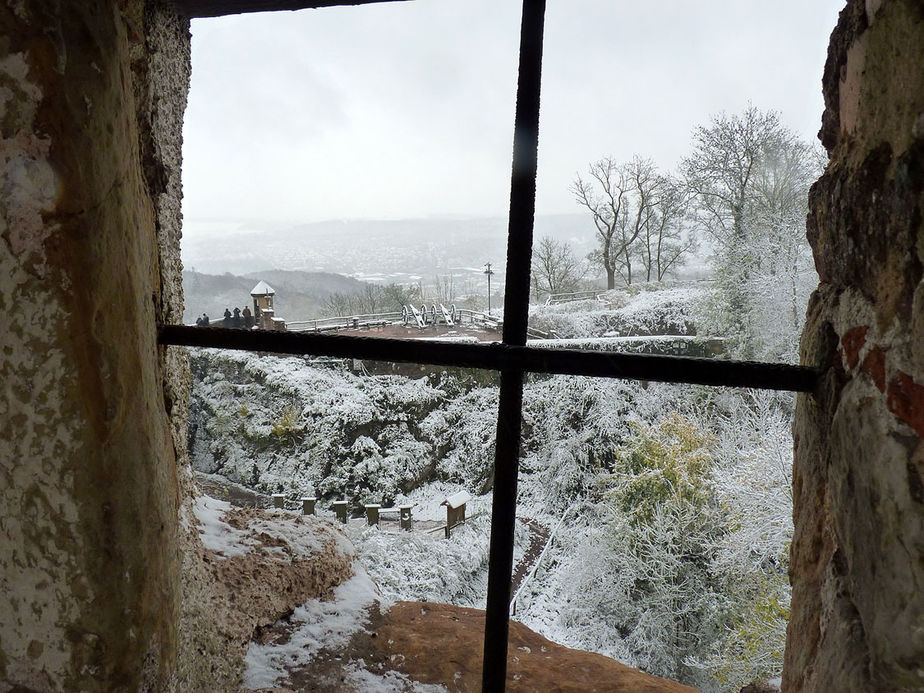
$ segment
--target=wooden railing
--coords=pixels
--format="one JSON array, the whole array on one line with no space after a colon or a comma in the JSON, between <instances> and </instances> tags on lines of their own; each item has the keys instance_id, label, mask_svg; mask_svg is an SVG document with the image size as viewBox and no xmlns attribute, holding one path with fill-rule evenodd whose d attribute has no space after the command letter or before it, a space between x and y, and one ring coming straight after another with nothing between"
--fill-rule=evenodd
<instances>
[{"instance_id":1,"label":"wooden railing","mask_svg":"<svg viewBox=\"0 0 924 693\"><path fill-rule=\"evenodd\" d=\"M391 312L320 318L304 321L293 321L285 323L288 331L303 331L320 332L344 329L354 329L393 324L401 321L402 312Z\"/></svg>"},{"instance_id":2,"label":"wooden railing","mask_svg":"<svg viewBox=\"0 0 924 693\"><path fill-rule=\"evenodd\" d=\"M393 311L389 312L320 318L302 321L291 321L286 323L286 330L296 332L324 332L348 329L359 329L389 325L416 324L422 328L435 324L466 324L480 325L500 330L503 321L496 316L479 311L462 308L453 310L454 320L449 323L442 317L443 311L437 311L435 319L428 317L423 321L415 320L415 316L419 317L420 311L412 310L410 306L404 311ZM428 309L428 316L432 313L432 309Z\"/></svg>"},{"instance_id":3,"label":"wooden railing","mask_svg":"<svg viewBox=\"0 0 924 693\"><path fill-rule=\"evenodd\" d=\"M554 294L550 294L546 300L545 305L553 305L557 304L583 300L599 300L604 292L599 290L584 291Z\"/></svg>"}]
</instances>

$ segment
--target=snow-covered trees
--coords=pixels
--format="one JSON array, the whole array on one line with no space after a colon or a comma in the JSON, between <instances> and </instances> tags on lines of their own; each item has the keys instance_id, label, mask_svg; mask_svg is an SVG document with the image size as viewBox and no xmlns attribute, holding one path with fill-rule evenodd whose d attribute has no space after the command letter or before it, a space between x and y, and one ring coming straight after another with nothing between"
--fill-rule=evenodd
<instances>
[{"instance_id":1,"label":"snow-covered trees","mask_svg":"<svg viewBox=\"0 0 924 693\"><path fill-rule=\"evenodd\" d=\"M591 430L564 436L554 423L547 447L530 451L525 487L556 494L550 506L567 515L531 585L518 601L517 619L568 646L597 651L708 691L735 691L752 679L777 675L781 666L789 599L786 568L791 531L791 438L789 433L791 400L779 395L652 385L647 388L600 383L586 394L585 411ZM584 472L584 484L553 484L538 468L542 458L563 477L576 468ZM557 451L573 455L574 463L566 465ZM587 465L589 448L598 464Z\"/></svg>"},{"instance_id":2,"label":"snow-covered trees","mask_svg":"<svg viewBox=\"0 0 924 693\"><path fill-rule=\"evenodd\" d=\"M710 570L709 545L720 530L711 478L710 434L691 421L675 414L652 425L636 426L636 434L627 442L614 473L600 480L604 502L613 506L613 519L608 529L612 548L609 557L609 601L601 606L641 667L692 683L697 674L686 661L716 640L723 614L723 597Z\"/></svg>"},{"instance_id":3,"label":"snow-covered trees","mask_svg":"<svg viewBox=\"0 0 924 693\"><path fill-rule=\"evenodd\" d=\"M792 449L791 420L793 403L791 394L751 391L740 394L739 405L718 410L712 427L717 431L713 469L716 497L724 519L724 531L712 545L712 566L722 592L734 607L725 626L724 635L698 663L733 691L755 678L777 676L781 670L786 627L789 615L790 590L787 571L792 531Z\"/></svg>"},{"instance_id":4,"label":"snow-covered trees","mask_svg":"<svg viewBox=\"0 0 924 693\"><path fill-rule=\"evenodd\" d=\"M697 227L710 237L714 246L713 275L723 294L722 316L728 333L737 341L736 356L748 358L792 358L804 315L808 289L816 280L805 233L808 188L820 172L820 161L814 150L780 122L777 112L763 112L752 106L739 115L720 114L694 132L693 152L681 163L681 171L690 195Z\"/></svg>"},{"instance_id":5,"label":"snow-covered trees","mask_svg":"<svg viewBox=\"0 0 924 693\"><path fill-rule=\"evenodd\" d=\"M791 532L791 398L781 395L627 381L537 374L525 379L518 505L522 516L554 532L540 564L519 595L516 617L548 637L570 646L597 651L710 691L735 691L750 679L778 674L788 608L787 557ZM434 496L461 487L483 496L477 502L489 505L498 399L490 378L454 373L415 379L396 376L360 376L336 364L203 350L193 355L196 464L264 491L316 492L322 509L333 497L362 502L399 502L413 494ZM487 547L487 522L472 521L461 537L467 550L442 547L428 551L430 538L399 536L396 540L365 529L357 544L388 596L481 603ZM714 291L705 286L633 287L607 306L596 302L534 308L547 324L586 340L613 332L634 336L684 328L700 320L699 304Z\"/></svg>"},{"instance_id":6,"label":"snow-covered trees","mask_svg":"<svg viewBox=\"0 0 924 693\"><path fill-rule=\"evenodd\" d=\"M776 112L765 112L751 106L738 115L719 114L693 132L692 152L682 160L677 178L659 173L652 161L637 156L625 164L607 156L591 164L586 177L577 175L570 189L578 204L591 213L599 246L589 258L605 271L608 289L614 288L618 276L626 286L638 281L660 281L683 264L685 257L697 248L699 237L712 249L712 277L720 291L711 328L729 338L734 357L794 361L808 295L817 280L805 231L808 189L823 169L820 153L784 125Z\"/></svg>"}]
</instances>

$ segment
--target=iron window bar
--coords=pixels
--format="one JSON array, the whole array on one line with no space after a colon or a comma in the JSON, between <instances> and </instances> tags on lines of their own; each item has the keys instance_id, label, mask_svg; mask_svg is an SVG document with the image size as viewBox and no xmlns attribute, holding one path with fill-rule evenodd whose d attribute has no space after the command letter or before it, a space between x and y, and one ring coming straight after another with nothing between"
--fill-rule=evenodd
<instances>
[{"instance_id":1,"label":"iron window bar","mask_svg":"<svg viewBox=\"0 0 924 693\"><path fill-rule=\"evenodd\" d=\"M504 691L506 679L510 596L524 373L528 372L810 392L818 385L822 369L782 364L718 360L692 357L595 352L570 349L539 349L526 346L532 240L535 209L541 71L545 0L523 0L511 183L503 336L501 343L477 345L335 335L256 331L165 325L158 325L158 342L163 345L223 348L292 355L316 355L497 370L501 373L497 428L482 680L482 691ZM176 0L177 11L189 17L209 17L249 12L355 5L393 0Z\"/></svg>"},{"instance_id":2,"label":"iron window bar","mask_svg":"<svg viewBox=\"0 0 924 693\"><path fill-rule=\"evenodd\" d=\"M776 363L719 360L710 358L543 348L496 343L477 344L293 332L272 332L170 325L161 325L158 329L158 342L164 345L227 349L297 356L321 356L502 371L512 369L541 374L555 374L715 386L721 386L804 392L813 392L822 371L817 368Z\"/></svg>"}]
</instances>

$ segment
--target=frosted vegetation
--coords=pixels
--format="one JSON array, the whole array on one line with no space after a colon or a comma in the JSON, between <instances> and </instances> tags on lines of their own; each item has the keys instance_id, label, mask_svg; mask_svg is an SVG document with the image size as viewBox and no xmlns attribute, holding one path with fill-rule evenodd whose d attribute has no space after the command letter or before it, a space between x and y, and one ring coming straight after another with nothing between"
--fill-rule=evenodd
<instances>
[{"instance_id":1,"label":"frosted vegetation","mask_svg":"<svg viewBox=\"0 0 924 693\"><path fill-rule=\"evenodd\" d=\"M779 675L789 607L788 552L791 539L792 396L787 394L533 374L525 380L516 538L515 618L558 643L615 657L628 664L710 691L735 691L755 678ZM468 523L446 541L439 532L390 533L355 522L347 528L367 570L387 600L428 600L483 607L486 587L492 472L498 392L493 374L478 371L423 369L413 377L356 373L348 362L203 350L192 353L194 383L190 439L196 468L265 492L318 496L320 513L330 513L330 501L346 498L357 516L365 503L414 503L414 517L422 521L446 518L439 500L463 488L473 494ZM780 125L776 116L750 109L740 116L720 116L695 133L692 152L675 176L664 177L638 157L623 167L603 158L573 188L580 204L592 213L602 246L590 261L605 269L611 288L598 300L532 307L529 325L550 337L534 345L794 361L809 291L816 282L804 233L805 197L818 166L811 150ZM538 244L543 281L534 285L537 297L577 288L584 268L567 247ZM711 279L695 283L668 280L698 243L694 232L711 246Z\"/></svg>"},{"instance_id":2,"label":"frosted vegetation","mask_svg":"<svg viewBox=\"0 0 924 693\"><path fill-rule=\"evenodd\" d=\"M542 634L568 646L600 652L649 671L710 690L734 690L756 677L776 675L781 663L789 599L787 565L791 526L791 395L561 376L533 376L525 384L516 564L535 540L535 526L544 528L541 560L532 564L516 595L516 618ZM197 467L266 492L285 492L291 499L316 493L323 514L332 500L346 498L357 515L365 503L414 503L415 519L445 519L439 500L461 488L473 493L468 522L447 541L438 533L390 534L357 521L348 529L365 565L387 599L432 600L482 608L485 600L497 391L487 373L433 370L419 377L356 374L342 361L266 357L246 353L202 350L194 353L193 449ZM691 333L708 320L711 290L696 282L609 293L607 303L536 308L536 318L580 340L639 338L668 328Z\"/></svg>"}]
</instances>

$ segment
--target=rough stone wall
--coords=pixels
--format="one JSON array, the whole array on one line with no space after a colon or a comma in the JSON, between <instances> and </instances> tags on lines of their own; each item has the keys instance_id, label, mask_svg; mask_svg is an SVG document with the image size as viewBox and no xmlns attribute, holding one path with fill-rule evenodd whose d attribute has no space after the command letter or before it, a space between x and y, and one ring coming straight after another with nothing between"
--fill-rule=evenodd
<instances>
[{"instance_id":1,"label":"rough stone wall","mask_svg":"<svg viewBox=\"0 0 924 693\"><path fill-rule=\"evenodd\" d=\"M924 227L924 3L916 0L849 0L832 35L824 77L825 110L821 138L832 159L824 175L811 190L808 230L821 283L812 299L801 347L803 363L827 367L818 394L799 397L795 428L794 510L795 528L791 566L793 594L783 681L785 691L924 691L924 303Z\"/></svg>"},{"instance_id":2,"label":"rough stone wall","mask_svg":"<svg viewBox=\"0 0 924 693\"><path fill-rule=\"evenodd\" d=\"M155 322L182 314L179 284L179 126L188 80L188 29L151 3L109 0L37 0L0 3L0 315L0 601L0 690L164 690L175 665L179 602L178 485L175 449L184 449L182 423L172 425L167 413L182 399L183 384L174 374L174 358L156 345Z\"/></svg>"}]
</instances>

